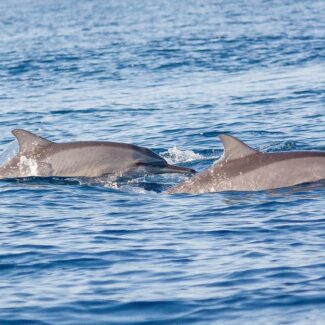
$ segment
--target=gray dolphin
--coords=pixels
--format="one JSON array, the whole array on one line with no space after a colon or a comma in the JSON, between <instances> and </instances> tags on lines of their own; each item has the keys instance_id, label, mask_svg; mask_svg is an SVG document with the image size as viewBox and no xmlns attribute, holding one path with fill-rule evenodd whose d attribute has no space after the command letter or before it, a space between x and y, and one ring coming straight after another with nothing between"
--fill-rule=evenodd
<instances>
[{"instance_id":1,"label":"gray dolphin","mask_svg":"<svg viewBox=\"0 0 325 325\"><path fill-rule=\"evenodd\" d=\"M169 189L166 193L190 193L194 194L210 192L231 191L255 191L281 188L309 182L313 182L325 179L325 152L309 151L263 153L253 149L234 137L227 135L219 135L224 147L224 155L209 168L194 176L184 182Z\"/></svg>"},{"instance_id":2,"label":"gray dolphin","mask_svg":"<svg viewBox=\"0 0 325 325\"><path fill-rule=\"evenodd\" d=\"M19 145L19 153L7 162L4 166L0 167L0 178L16 178L34 176L46 177L50 176L65 177L98 177L110 174L122 174L140 170L150 173L160 174L161 173L195 173L193 169L171 165L158 155L148 149L128 144L112 142L88 141L64 143L56 143L40 137L30 132L20 129L16 129L11 132L17 138Z\"/></svg>"}]
</instances>

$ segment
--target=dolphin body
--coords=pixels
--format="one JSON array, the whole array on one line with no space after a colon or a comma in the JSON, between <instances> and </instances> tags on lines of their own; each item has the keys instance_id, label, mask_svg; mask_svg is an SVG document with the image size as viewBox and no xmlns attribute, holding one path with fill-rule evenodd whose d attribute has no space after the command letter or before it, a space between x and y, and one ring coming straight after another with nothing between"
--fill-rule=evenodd
<instances>
[{"instance_id":1,"label":"dolphin body","mask_svg":"<svg viewBox=\"0 0 325 325\"><path fill-rule=\"evenodd\" d=\"M224 147L224 155L209 168L194 176L184 182L169 189L166 193L189 193L194 194L210 192L233 191L256 191L273 189L286 187L309 182L313 182L325 179L325 152L308 151L265 153L260 152L251 148L239 140L229 135L219 135Z\"/></svg>"},{"instance_id":2,"label":"dolphin body","mask_svg":"<svg viewBox=\"0 0 325 325\"><path fill-rule=\"evenodd\" d=\"M0 168L0 179L9 178L17 178L34 176L45 177L98 177L113 174L122 175L134 172L140 171L157 174L164 173L194 173L195 171L189 168L170 165L162 158L150 150L145 148L123 143L94 141L88 141L64 143L56 143L40 137L30 132L20 129L16 129L11 132L17 138L19 145L19 153Z\"/></svg>"}]
</instances>

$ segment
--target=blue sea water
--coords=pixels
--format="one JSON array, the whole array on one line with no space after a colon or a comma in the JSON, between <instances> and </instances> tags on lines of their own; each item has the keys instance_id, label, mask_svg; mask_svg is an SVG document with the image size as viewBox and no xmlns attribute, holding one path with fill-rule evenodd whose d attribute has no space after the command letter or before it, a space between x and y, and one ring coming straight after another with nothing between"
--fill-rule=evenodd
<instances>
[{"instance_id":1,"label":"blue sea water","mask_svg":"<svg viewBox=\"0 0 325 325\"><path fill-rule=\"evenodd\" d=\"M300 150L325 150L325 2L321 0L291 1L162 0L152 1L2 0L0 4L0 115L1 131L0 146L2 162L18 148L10 131L14 128L24 128L55 141L102 140L132 143L150 148L171 162L201 170L211 165L223 152L217 136L221 133L232 134L263 151ZM184 176L147 176L122 183L108 182L93 184L83 180L35 179L0 181L0 324L317 324L325 324L325 191L323 183L265 192L214 193L199 195L165 195L163 190L183 180Z\"/></svg>"}]
</instances>

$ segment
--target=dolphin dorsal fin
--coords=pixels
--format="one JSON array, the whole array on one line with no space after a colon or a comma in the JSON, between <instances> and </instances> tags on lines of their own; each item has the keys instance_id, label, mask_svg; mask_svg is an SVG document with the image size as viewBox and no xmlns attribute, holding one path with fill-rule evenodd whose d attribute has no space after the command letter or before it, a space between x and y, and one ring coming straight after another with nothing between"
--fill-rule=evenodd
<instances>
[{"instance_id":1,"label":"dolphin dorsal fin","mask_svg":"<svg viewBox=\"0 0 325 325\"><path fill-rule=\"evenodd\" d=\"M48 145L52 143L52 142L48 140L38 136L28 131L21 129L14 129L13 131L12 129L12 134L17 138L19 145L19 151L20 153L32 151L37 147L47 146Z\"/></svg>"},{"instance_id":2,"label":"dolphin dorsal fin","mask_svg":"<svg viewBox=\"0 0 325 325\"><path fill-rule=\"evenodd\" d=\"M243 158L248 156L254 154L258 153L258 151L250 147L238 139L228 135L222 134L218 136L221 140L223 144L224 148L224 159L228 161Z\"/></svg>"}]
</instances>

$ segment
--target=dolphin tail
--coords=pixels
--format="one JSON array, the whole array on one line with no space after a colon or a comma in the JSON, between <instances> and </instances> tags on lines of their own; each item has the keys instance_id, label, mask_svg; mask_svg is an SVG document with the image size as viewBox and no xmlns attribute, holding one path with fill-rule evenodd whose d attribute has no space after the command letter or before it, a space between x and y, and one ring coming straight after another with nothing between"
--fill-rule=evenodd
<instances>
[{"instance_id":1,"label":"dolphin tail","mask_svg":"<svg viewBox=\"0 0 325 325\"><path fill-rule=\"evenodd\" d=\"M163 172L166 173L176 173L193 174L197 172L193 169L186 167L182 167L174 165L167 164L163 169Z\"/></svg>"}]
</instances>

